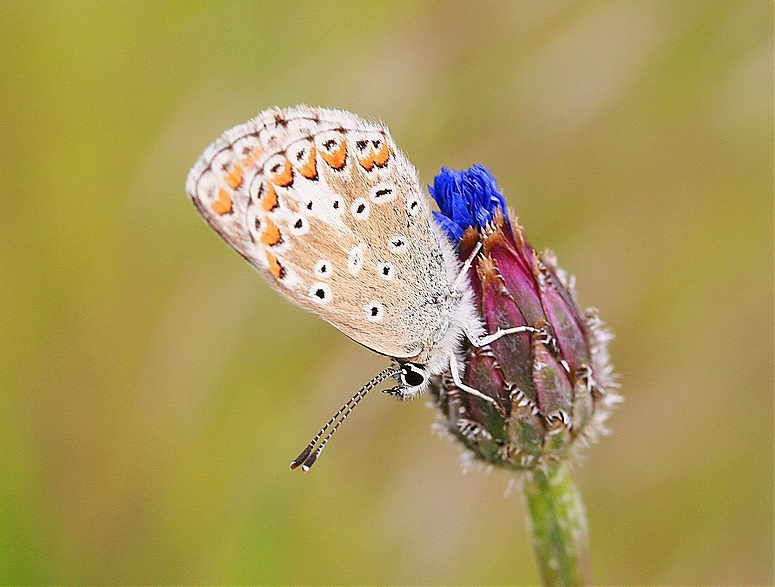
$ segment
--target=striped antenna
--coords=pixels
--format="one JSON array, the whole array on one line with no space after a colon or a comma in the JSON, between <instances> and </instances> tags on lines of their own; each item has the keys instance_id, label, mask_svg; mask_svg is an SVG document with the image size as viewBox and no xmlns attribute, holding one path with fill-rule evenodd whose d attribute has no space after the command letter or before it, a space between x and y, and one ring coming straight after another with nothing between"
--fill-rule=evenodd
<instances>
[{"instance_id":1,"label":"striped antenna","mask_svg":"<svg viewBox=\"0 0 775 587\"><path fill-rule=\"evenodd\" d=\"M400 370L393 367L389 367L378 374L366 384L349 400L342 406L311 441L298 457L290 465L290 469L293 470L300 466L305 474L312 467L330 439L342 423L364 397L375 387L383 381L400 373ZM322 437L323 439L317 447L318 442Z\"/></svg>"}]
</instances>

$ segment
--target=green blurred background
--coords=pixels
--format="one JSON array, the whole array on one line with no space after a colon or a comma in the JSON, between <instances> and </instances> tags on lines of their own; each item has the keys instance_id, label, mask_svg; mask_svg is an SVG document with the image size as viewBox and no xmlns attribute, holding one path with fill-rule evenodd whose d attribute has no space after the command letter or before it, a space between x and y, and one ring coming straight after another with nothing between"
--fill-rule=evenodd
<instances>
[{"instance_id":1,"label":"green blurred background","mask_svg":"<svg viewBox=\"0 0 775 587\"><path fill-rule=\"evenodd\" d=\"M288 472L288 463L334 410L387 362L279 297L199 219L183 190L186 173L204 148L224 130L273 105L311 104L342 108L384 121L428 184L442 165L462 168L478 162L490 167L536 248L552 247L577 279L581 305L596 305L618 336L611 348L627 401L609 422L614 434L591 449L575 473L588 507L596 581L603 584L772 584L773 574L773 12L772 2L249 3L0 3L0 244L0 583L504 584L537 582L519 496L503 497L510 478L501 471L460 473L459 448L431 434L435 414L420 401L402 404L380 394L369 398L347 422L311 475Z\"/></svg>"}]
</instances>

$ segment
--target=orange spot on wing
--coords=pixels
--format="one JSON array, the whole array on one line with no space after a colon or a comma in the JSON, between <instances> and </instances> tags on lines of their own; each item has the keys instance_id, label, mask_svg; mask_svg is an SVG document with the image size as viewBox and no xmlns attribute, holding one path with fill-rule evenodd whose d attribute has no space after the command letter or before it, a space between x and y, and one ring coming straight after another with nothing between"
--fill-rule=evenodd
<instances>
[{"instance_id":1,"label":"orange spot on wing","mask_svg":"<svg viewBox=\"0 0 775 587\"><path fill-rule=\"evenodd\" d=\"M358 160L361 166L368 171L371 171L374 165L375 161L373 155L370 155L362 159L360 157Z\"/></svg>"},{"instance_id":2,"label":"orange spot on wing","mask_svg":"<svg viewBox=\"0 0 775 587\"><path fill-rule=\"evenodd\" d=\"M269 266L269 271L274 277L278 279L282 279L285 275L285 270L279 262L276 257L267 251L266 256Z\"/></svg>"},{"instance_id":3,"label":"orange spot on wing","mask_svg":"<svg viewBox=\"0 0 775 587\"><path fill-rule=\"evenodd\" d=\"M308 159L302 168L299 170L302 176L308 179L312 180L317 178L316 159L316 149L313 147L311 147Z\"/></svg>"},{"instance_id":4,"label":"orange spot on wing","mask_svg":"<svg viewBox=\"0 0 775 587\"><path fill-rule=\"evenodd\" d=\"M263 208L267 211L271 211L278 206L278 199L276 191L274 185L270 182L266 182L266 191L262 199L262 204Z\"/></svg>"},{"instance_id":5,"label":"orange spot on wing","mask_svg":"<svg viewBox=\"0 0 775 587\"><path fill-rule=\"evenodd\" d=\"M278 244L281 240L281 234L278 228L268 217L265 221L265 227L263 232L261 236L261 240L264 244L268 246L272 246Z\"/></svg>"},{"instance_id":6,"label":"orange spot on wing","mask_svg":"<svg viewBox=\"0 0 775 587\"><path fill-rule=\"evenodd\" d=\"M249 154L242 159L242 163L244 167L253 167L260 156L262 152L261 149L254 148Z\"/></svg>"},{"instance_id":7,"label":"orange spot on wing","mask_svg":"<svg viewBox=\"0 0 775 587\"><path fill-rule=\"evenodd\" d=\"M383 167L388 161L390 154L389 144L385 141L383 141L381 150L377 153L372 156L372 161L379 167Z\"/></svg>"},{"instance_id":8,"label":"orange spot on wing","mask_svg":"<svg viewBox=\"0 0 775 587\"><path fill-rule=\"evenodd\" d=\"M236 190L242 182L243 178L243 169L240 164L235 164L229 173L226 173L225 180L231 189Z\"/></svg>"},{"instance_id":9,"label":"orange spot on wing","mask_svg":"<svg viewBox=\"0 0 775 587\"><path fill-rule=\"evenodd\" d=\"M324 160L333 168L338 170L343 168L346 162L346 157L347 153L346 146L346 141L342 140L340 145L336 152L330 154L324 151L320 152Z\"/></svg>"},{"instance_id":10,"label":"orange spot on wing","mask_svg":"<svg viewBox=\"0 0 775 587\"><path fill-rule=\"evenodd\" d=\"M273 178L273 182L278 186L285 187L291 185L293 181L292 167L290 161L286 159L284 169L278 174Z\"/></svg>"},{"instance_id":11,"label":"orange spot on wing","mask_svg":"<svg viewBox=\"0 0 775 587\"><path fill-rule=\"evenodd\" d=\"M225 189L221 188L219 191L219 197L211 206L214 212L220 216L227 214L232 213L233 209L232 205L232 201L229 195Z\"/></svg>"}]
</instances>

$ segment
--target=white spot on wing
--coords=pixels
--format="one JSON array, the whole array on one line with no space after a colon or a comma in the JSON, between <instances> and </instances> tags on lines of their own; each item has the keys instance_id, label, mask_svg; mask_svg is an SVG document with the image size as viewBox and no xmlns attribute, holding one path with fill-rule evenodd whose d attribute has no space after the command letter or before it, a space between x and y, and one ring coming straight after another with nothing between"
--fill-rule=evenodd
<instances>
[{"instance_id":1,"label":"white spot on wing","mask_svg":"<svg viewBox=\"0 0 775 587\"><path fill-rule=\"evenodd\" d=\"M328 304L332 298L331 288L326 284L321 282L316 282L310 287L309 294L310 298L317 303L323 305Z\"/></svg>"},{"instance_id":2,"label":"white spot on wing","mask_svg":"<svg viewBox=\"0 0 775 587\"><path fill-rule=\"evenodd\" d=\"M373 300L364 306L364 312L368 321L375 322L379 322L383 319L385 312L384 307L379 301Z\"/></svg>"},{"instance_id":3,"label":"white spot on wing","mask_svg":"<svg viewBox=\"0 0 775 587\"><path fill-rule=\"evenodd\" d=\"M368 202L364 198L360 197L354 200L350 206L350 210L352 214L356 219L363 220L367 219L369 215L370 211L370 207Z\"/></svg>"},{"instance_id":4,"label":"white spot on wing","mask_svg":"<svg viewBox=\"0 0 775 587\"><path fill-rule=\"evenodd\" d=\"M406 236L402 234L395 234L388 237L388 243L391 251L397 254L405 254L408 250L408 244Z\"/></svg>"},{"instance_id":5,"label":"white spot on wing","mask_svg":"<svg viewBox=\"0 0 775 587\"><path fill-rule=\"evenodd\" d=\"M374 203L381 204L387 203L393 201L396 196L396 189L393 184L386 182L382 182L372 188L370 192L370 198Z\"/></svg>"},{"instance_id":6,"label":"white spot on wing","mask_svg":"<svg viewBox=\"0 0 775 587\"><path fill-rule=\"evenodd\" d=\"M329 278L333 270L333 265L329 260L325 259L320 259L316 264L314 268L314 272L317 277L324 279Z\"/></svg>"},{"instance_id":7,"label":"white spot on wing","mask_svg":"<svg viewBox=\"0 0 775 587\"><path fill-rule=\"evenodd\" d=\"M377 272L380 278L388 281L393 279L395 272L395 270L392 264L384 261L381 261L376 264Z\"/></svg>"},{"instance_id":8,"label":"white spot on wing","mask_svg":"<svg viewBox=\"0 0 775 587\"><path fill-rule=\"evenodd\" d=\"M407 210L410 216L415 216L421 212L421 206L420 201L418 196L414 194L409 194L406 204Z\"/></svg>"},{"instance_id":9,"label":"white spot on wing","mask_svg":"<svg viewBox=\"0 0 775 587\"><path fill-rule=\"evenodd\" d=\"M365 244L361 243L350 250L348 254L348 269L352 275L356 275L360 270L363 264L364 256Z\"/></svg>"}]
</instances>

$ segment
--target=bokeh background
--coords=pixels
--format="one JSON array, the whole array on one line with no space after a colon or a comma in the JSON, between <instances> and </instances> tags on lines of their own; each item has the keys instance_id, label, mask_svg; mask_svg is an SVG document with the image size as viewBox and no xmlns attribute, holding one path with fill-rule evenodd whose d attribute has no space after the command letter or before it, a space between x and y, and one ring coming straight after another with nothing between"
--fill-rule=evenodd
<instances>
[{"instance_id":1,"label":"bokeh background","mask_svg":"<svg viewBox=\"0 0 775 587\"><path fill-rule=\"evenodd\" d=\"M490 167L536 248L551 247L577 279L581 305L596 305L618 336L611 348L627 401L609 422L614 434L591 449L575 473L588 507L596 582L603 584L773 584L773 6L771 2L565 2L0 3L0 459L0 583L496 584L537 582L519 495L504 496L511 477L500 471L461 473L458 447L431 434L435 414L422 400L403 404L378 394L367 399L340 432L310 476L287 471L288 463L348 396L387 362L279 297L200 220L182 190L188 169L213 138L270 106L303 103L342 108L383 120L429 184L442 165L463 168L477 162Z\"/></svg>"}]
</instances>

